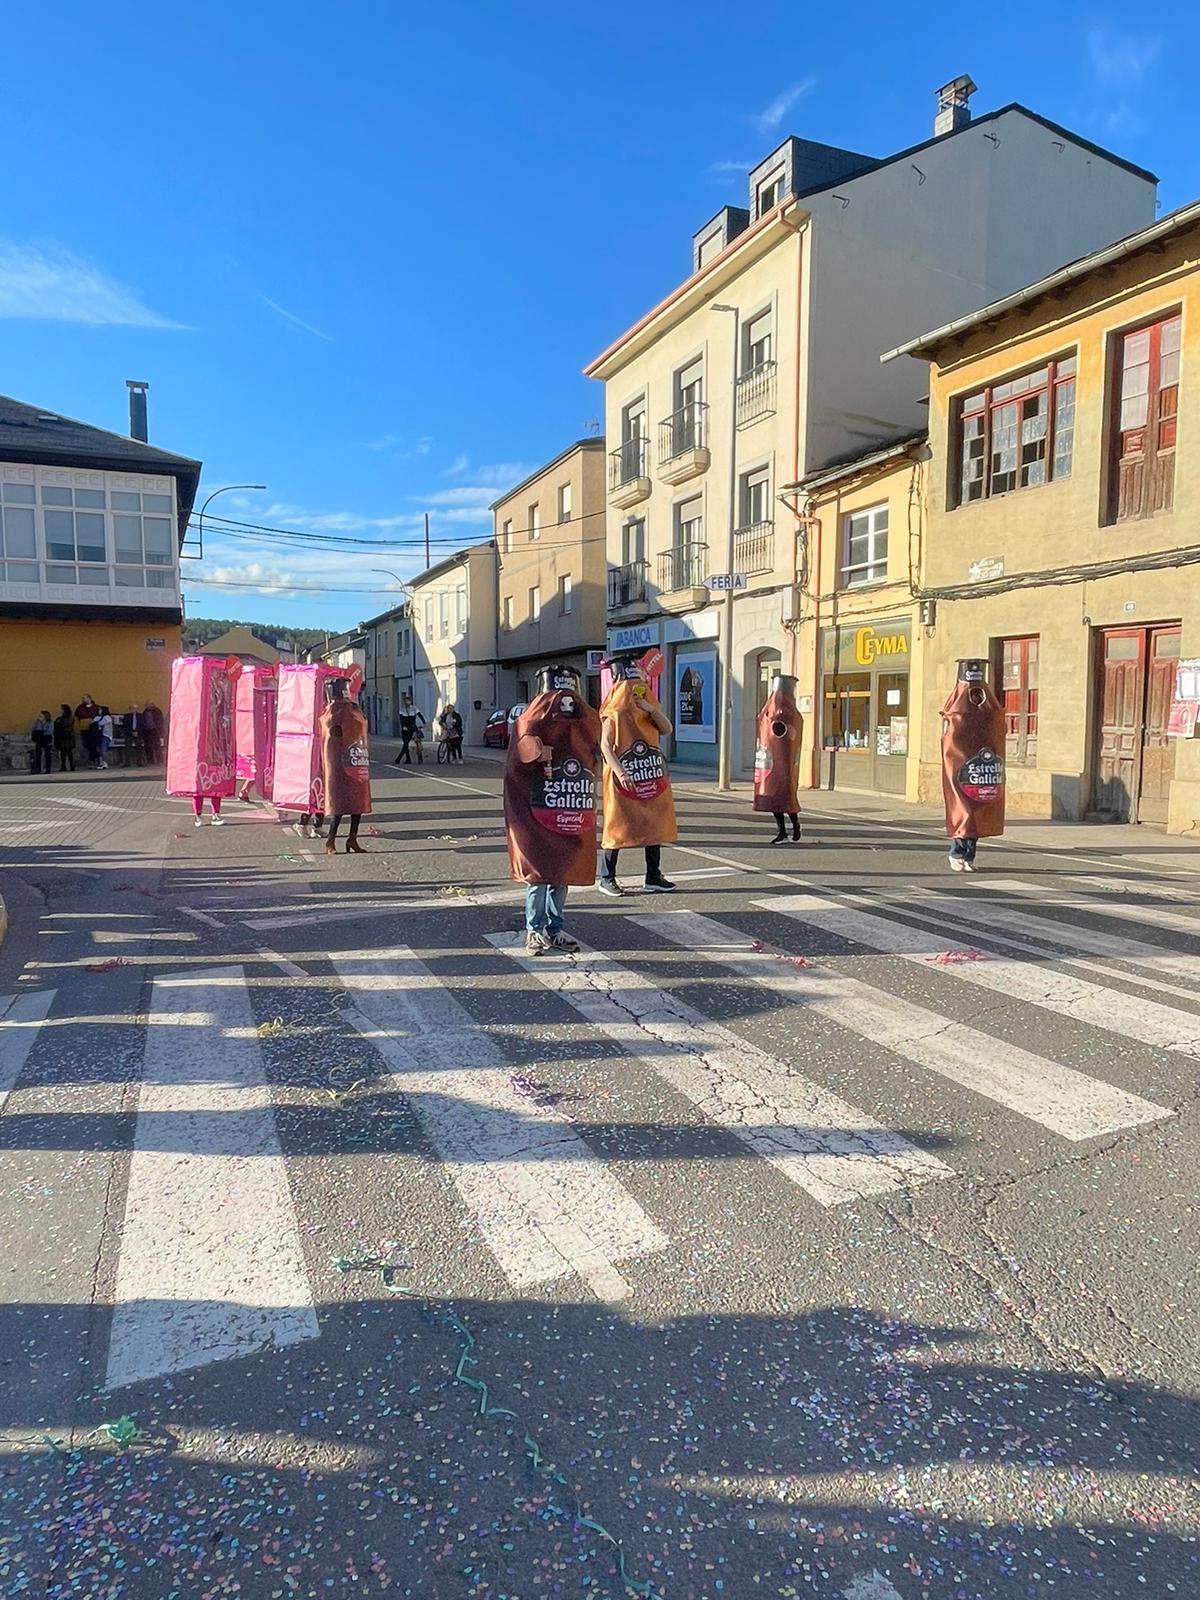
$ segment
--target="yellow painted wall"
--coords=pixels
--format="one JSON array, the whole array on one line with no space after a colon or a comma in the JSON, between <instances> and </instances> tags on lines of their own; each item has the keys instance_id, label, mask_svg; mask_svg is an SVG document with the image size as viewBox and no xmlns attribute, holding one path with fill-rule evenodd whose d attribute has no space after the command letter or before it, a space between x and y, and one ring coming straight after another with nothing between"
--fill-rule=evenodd
<instances>
[{"instance_id":1,"label":"yellow painted wall","mask_svg":"<svg viewBox=\"0 0 1200 1600\"><path fill-rule=\"evenodd\" d=\"M1200 544L1200 230L1193 230L1027 310L967 335L959 345L939 351L931 370L930 421L934 459L929 472L923 582L930 588L968 583L970 563L986 556L1003 560L1005 576ZM1046 584L1004 595L938 601L937 625L927 642L920 799L940 800L939 709L953 684L958 656L989 656L994 640L1023 633L1041 638L1037 767L1008 769L1008 804L1011 813L1073 819L1089 809L1091 789L1094 629L1181 621L1183 656L1200 656L1200 564L1067 584ZM1071 476L965 506L953 506L955 459L949 427L957 398L1072 350L1078 361L1075 435ZM1184 318L1173 510L1152 517L1108 526L1105 515L1106 445L1109 426L1108 364L1114 340L1123 330L1181 307ZM1200 738L1175 743L1175 775L1169 802L1169 831L1200 835Z\"/></svg>"},{"instance_id":2,"label":"yellow painted wall","mask_svg":"<svg viewBox=\"0 0 1200 1600\"><path fill-rule=\"evenodd\" d=\"M165 711L168 707L171 663L181 652L181 626L103 621L65 622L0 618L0 732L26 735L39 711L46 708L54 717L64 701L74 708L87 692L100 704L108 704L114 716L151 698ZM148 650L146 639L163 639L164 649Z\"/></svg>"}]
</instances>

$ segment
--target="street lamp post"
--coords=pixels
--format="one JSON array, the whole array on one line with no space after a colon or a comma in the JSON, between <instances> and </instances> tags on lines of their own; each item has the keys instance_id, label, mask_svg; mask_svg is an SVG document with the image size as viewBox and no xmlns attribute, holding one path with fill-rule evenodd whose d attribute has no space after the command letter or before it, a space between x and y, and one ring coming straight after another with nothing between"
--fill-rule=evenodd
<instances>
[{"instance_id":1,"label":"street lamp post","mask_svg":"<svg viewBox=\"0 0 1200 1600\"><path fill-rule=\"evenodd\" d=\"M203 542L204 518L205 512L212 499L218 495L236 490L251 490L258 491L265 490L266 486L262 484L234 484L220 487L212 491L203 503L198 516L198 532L200 549L198 559L203 559L204 553Z\"/></svg>"},{"instance_id":2,"label":"street lamp post","mask_svg":"<svg viewBox=\"0 0 1200 1600\"><path fill-rule=\"evenodd\" d=\"M733 600L732 575L734 567L734 537L737 501L737 390L740 337L740 312L737 306L713 302L711 310L731 314L733 319L733 334L730 399L729 500L725 547L725 572L730 586L725 589L719 666L722 688L722 712L719 732L717 789L727 791L731 789L733 682Z\"/></svg>"}]
</instances>

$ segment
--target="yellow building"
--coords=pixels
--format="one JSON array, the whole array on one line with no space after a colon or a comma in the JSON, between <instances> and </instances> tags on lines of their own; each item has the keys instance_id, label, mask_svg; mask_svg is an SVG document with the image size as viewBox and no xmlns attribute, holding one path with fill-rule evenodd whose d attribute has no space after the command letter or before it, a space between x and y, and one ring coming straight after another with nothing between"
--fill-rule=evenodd
<instances>
[{"instance_id":1,"label":"yellow building","mask_svg":"<svg viewBox=\"0 0 1200 1600\"><path fill-rule=\"evenodd\" d=\"M1195 203L992 304L889 352L929 361L931 463L919 588L935 612L926 631L920 798L940 800L939 709L953 684L957 657L987 657L1008 713L1007 791L1010 814L1165 824L1169 832L1200 835L1200 743L1183 708L1172 715L1181 663L1200 659L1200 203Z\"/></svg>"},{"instance_id":2,"label":"yellow building","mask_svg":"<svg viewBox=\"0 0 1200 1600\"><path fill-rule=\"evenodd\" d=\"M923 433L814 474L783 491L802 521L798 618L789 623L791 638L783 668L798 678L797 693L805 724L801 758L802 781L813 787L917 797L919 784L919 715L922 703L922 659L910 564L920 540L928 444ZM765 675L758 692L766 694Z\"/></svg>"},{"instance_id":3,"label":"yellow building","mask_svg":"<svg viewBox=\"0 0 1200 1600\"><path fill-rule=\"evenodd\" d=\"M144 385L131 386L131 412L138 437L116 434L0 396L0 761L24 765L30 728L39 711L77 705L86 693L118 714L151 701L168 706L170 662L180 652L182 611L178 557L200 476L200 463L146 443Z\"/></svg>"}]
</instances>

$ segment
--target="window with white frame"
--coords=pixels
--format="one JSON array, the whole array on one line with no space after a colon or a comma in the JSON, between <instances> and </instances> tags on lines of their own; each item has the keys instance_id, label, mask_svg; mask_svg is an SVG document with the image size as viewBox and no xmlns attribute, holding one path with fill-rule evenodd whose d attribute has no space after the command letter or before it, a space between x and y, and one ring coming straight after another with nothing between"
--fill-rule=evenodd
<instances>
[{"instance_id":1,"label":"window with white frame","mask_svg":"<svg viewBox=\"0 0 1200 1600\"><path fill-rule=\"evenodd\" d=\"M530 541L536 541L540 539L540 510L539 505L535 504L529 507L528 516L528 536Z\"/></svg>"},{"instance_id":2,"label":"window with white frame","mask_svg":"<svg viewBox=\"0 0 1200 1600\"><path fill-rule=\"evenodd\" d=\"M843 555L841 570L841 586L846 588L887 580L889 506L885 504L847 515L844 522Z\"/></svg>"},{"instance_id":3,"label":"window with white frame","mask_svg":"<svg viewBox=\"0 0 1200 1600\"><path fill-rule=\"evenodd\" d=\"M0 582L35 584L39 582L35 504L35 489L33 483L0 483Z\"/></svg>"},{"instance_id":4,"label":"window with white frame","mask_svg":"<svg viewBox=\"0 0 1200 1600\"><path fill-rule=\"evenodd\" d=\"M646 556L646 522L644 518L638 517L627 521L622 527L622 548L624 565L645 561Z\"/></svg>"},{"instance_id":5,"label":"window with white frame","mask_svg":"<svg viewBox=\"0 0 1200 1600\"><path fill-rule=\"evenodd\" d=\"M514 626L514 596L505 596L503 602L503 624L505 629L511 631Z\"/></svg>"},{"instance_id":6,"label":"window with white frame","mask_svg":"<svg viewBox=\"0 0 1200 1600\"><path fill-rule=\"evenodd\" d=\"M513 528L512 519L504 520L502 531L503 548L506 553L511 553L513 546Z\"/></svg>"},{"instance_id":7,"label":"window with white frame","mask_svg":"<svg viewBox=\"0 0 1200 1600\"><path fill-rule=\"evenodd\" d=\"M101 489L78 488L43 485L41 491L42 512L47 555L46 580L48 584L108 583L107 571L96 570L107 566L107 545L105 527L105 492Z\"/></svg>"},{"instance_id":8,"label":"window with white frame","mask_svg":"<svg viewBox=\"0 0 1200 1600\"><path fill-rule=\"evenodd\" d=\"M748 528L767 523L771 520L770 481L770 470L767 465L742 473L739 485L739 499L740 527Z\"/></svg>"},{"instance_id":9,"label":"window with white frame","mask_svg":"<svg viewBox=\"0 0 1200 1600\"><path fill-rule=\"evenodd\" d=\"M559 591L559 609L561 615L566 616L572 614L573 604L573 581L570 574L560 576L558 585Z\"/></svg>"},{"instance_id":10,"label":"window with white frame","mask_svg":"<svg viewBox=\"0 0 1200 1600\"><path fill-rule=\"evenodd\" d=\"M174 538L172 528L172 499L170 494L111 490L110 497L113 519L116 569L115 584L122 587L171 588L174 584Z\"/></svg>"},{"instance_id":11,"label":"window with white frame","mask_svg":"<svg viewBox=\"0 0 1200 1600\"><path fill-rule=\"evenodd\" d=\"M775 207L783 199L784 181L784 169L780 166L758 185L756 197L756 220Z\"/></svg>"},{"instance_id":12,"label":"window with white frame","mask_svg":"<svg viewBox=\"0 0 1200 1600\"><path fill-rule=\"evenodd\" d=\"M698 496L676 504L674 508L675 542L676 547L698 546L702 544L704 535L702 498Z\"/></svg>"},{"instance_id":13,"label":"window with white frame","mask_svg":"<svg viewBox=\"0 0 1200 1600\"><path fill-rule=\"evenodd\" d=\"M572 487L570 482L560 486L558 490L558 520L560 524L570 522L572 514Z\"/></svg>"},{"instance_id":14,"label":"window with white frame","mask_svg":"<svg viewBox=\"0 0 1200 1600\"><path fill-rule=\"evenodd\" d=\"M465 584L460 584L455 591L455 619L456 635L461 636L467 629L467 590Z\"/></svg>"},{"instance_id":15,"label":"window with white frame","mask_svg":"<svg viewBox=\"0 0 1200 1600\"><path fill-rule=\"evenodd\" d=\"M535 585L529 589L529 617L532 624L539 624L541 619L541 600L540 585Z\"/></svg>"},{"instance_id":16,"label":"window with white frame","mask_svg":"<svg viewBox=\"0 0 1200 1600\"><path fill-rule=\"evenodd\" d=\"M425 599L425 642L432 642L434 638L434 601L431 596Z\"/></svg>"},{"instance_id":17,"label":"window with white frame","mask_svg":"<svg viewBox=\"0 0 1200 1600\"><path fill-rule=\"evenodd\" d=\"M773 332L773 311L769 308L747 320L743 327L742 364L743 375L755 372L767 365L772 360Z\"/></svg>"},{"instance_id":18,"label":"window with white frame","mask_svg":"<svg viewBox=\"0 0 1200 1600\"><path fill-rule=\"evenodd\" d=\"M438 636L440 640L448 639L449 629L449 602L450 598L448 590L442 590L438 596L439 608L439 619Z\"/></svg>"}]
</instances>

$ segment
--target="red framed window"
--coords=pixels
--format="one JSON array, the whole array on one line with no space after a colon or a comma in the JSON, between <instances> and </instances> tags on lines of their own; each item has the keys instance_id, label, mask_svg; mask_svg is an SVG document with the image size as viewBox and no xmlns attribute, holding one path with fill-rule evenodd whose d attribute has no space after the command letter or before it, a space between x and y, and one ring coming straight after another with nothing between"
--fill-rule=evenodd
<instances>
[{"instance_id":1,"label":"red framed window","mask_svg":"<svg viewBox=\"0 0 1200 1600\"><path fill-rule=\"evenodd\" d=\"M1150 325L1119 335L1115 352L1115 391L1111 410L1113 421L1110 467L1111 498L1110 520L1119 521L1139 518L1172 509L1181 348L1181 316L1176 312Z\"/></svg>"},{"instance_id":2,"label":"red framed window","mask_svg":"<svg viewBox=\"0 0 1200 1600\"><path fill-rule=\"evenodd\" d=\"M1076 381L1076 355L1070 354L963 398L957 406L958 504L965 504L1068 476L1072 466Z\"/></svg>"},{"instance_id":3,"label":"red framed window","mask_svg":"<svg viewBox=\"0 0 1200 1600\"><path fill-rule=\"evenodd\" d=\"M1037 766L1039 636L1024 636L1000 640L997 649L998 677L1006 719L1006 759L1010 765Z\"/></svg>"}]
</instances>

